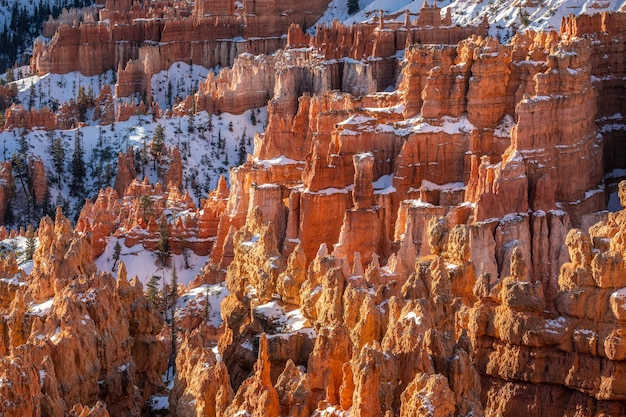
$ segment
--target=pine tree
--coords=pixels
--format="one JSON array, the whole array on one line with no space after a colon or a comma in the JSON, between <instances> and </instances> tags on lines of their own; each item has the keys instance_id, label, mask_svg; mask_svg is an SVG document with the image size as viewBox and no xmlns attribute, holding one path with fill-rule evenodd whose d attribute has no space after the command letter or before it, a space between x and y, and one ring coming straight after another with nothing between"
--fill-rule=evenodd
<instances>
[{"instance_id":1,"label":"pine tree","mask_svg":"<svg viewBox=\"0 0 626 417\"><path fill-rule=\"evenodd\" d=\"M34 233L34 228L31 223L30 225L29 223L26 234L26 249L25 253L26 257L27 260L31 260L33 257L36 247L36 241Z\"/></svg>"},{"instance_id":2,"label":"pine tree","mask_svg":"<svg viewBox=\"0 0 626 417\"><path fill-rule=\"evenodd\" d=\"M347 2L348 10L348 14L351 15L352 15L359 11L360 8L358 0L348 0Z\"/></svg>"},{"instance_id":3,"label":"pine tree","mask_svg":"<svg viewBox=\"0 0 626 417\"><path fill-rule=\"evenodd\" d=\"M117 264L120 258L121 254L121 246L118 240L116 243L114 247L113 257L114 263L112 267L112 271L114 271Z\"/></svg>"},{"instance_id":4,"label":"pine tree","mask_svg":"<svg viewBox=\"0 0 626 417\"><path fill-rule=\"evenodd\" d=\"M154 203L151 197L146 194L142 194L139 199L138 207L141 214L146 225L149 221L149 220L154 214Z\"/></svg>"},{"instance_id":5,"label":"pine tree","mask_svg":"<svg viewBox=\"0 0 626 417\"><path fill-rule=\"evenodd\" d=\"M176 266L174 265L172 270L171 277L171 289L170 302L172 303L173 309L178 299L178 279Z\"/></svg>"},{"instance_id":6,"label":"pine tree","mask_svg":"<svg viewBox=\"0 0 626 417\"><path fill-rule=\"evenodd\" d=\"M188 247L188 242L183 233L177 233L178 246L180 249L183 256L184 264L185 269L190 269L189 258L189 253L190 251Z\"/></svg>"},{"instance_id":7,"label":"pine tree","mask_svg":"<svg viewBox=\"0 0 626 417\"><path fill-rule=\"evenodd\" d=\"M157 232L159 237L158 236L157 253L157 258L162 267L167 267L170 261L171 255L170 243L169 238L170 238L170 234L168 226L167 218L162 214L159 220Z\"/></svg>"},{"instance_id":8,"label":"pine tree","mask_svg":"<svg viewBox=\"0 0 626 417\"><path fill-rule=\"evenodd\" d=\"M195 109L192 108L189 112L188 123L188 125L187 130L190 134L195 132Z\"/></svg>"},{"instance_id":9,"label":"pine tree","mask_svg":"<svg viewBox=\"0 0 626 417\"><path fill-rule=\"evenodd\" d=\"M29 110L32 110L35 104L35 93L34 84L31 84L29 91L29 95L28 104Z\"/></svg>"},{"instance_id":10,"label":"pine tree","mask_svg":"<svg viewBox=\"0 0 626 417\"><path fill-rule=\"evenodd\" d=\"M172 96L172 86L171 79L168 83L166 93L166 98L168 107L170 107L173 105Z\"/></svg>"},{"instance_id":11,"label":"pine tree","mask_svg":"<svg viewBox=\"0 0 626 417\"><path fill-rule=\"evenodd\" d=\"M151 301L155 303L159 303L158 288L160 278L159 276L153 275L146 284L146 298Z\"/></svg>"},{"instance_id":12,"label":"pine tree","mask_svg":"<svg viewBox=\"0 0 626 417\"><path fill-rule=\"evenodd\" d=\"M48 152L51 154L54 169L57 175L57 183L59 184L59 188L62 188L62 176L64 171L65 165L65 149L62 142L61 138L54 138L48 148Z\"/></svg>"},{"instance_id":13,"label":"pine tree","mask_svg":"<svg viewBox=\"0 0 626 417\"><path fill-rule=\"evenodd\" d=\"M77 104L79 113L79 117L80 121L85 121L85 116L87 111L88 105L88 98L83 85L79 85L78 93L77 98Z\"/></svg>"},{"instance_id":14,"label":"pine tree","mask_svg":"<svg viewBox=\"0 0 626 417\"><path fill-rule=\"evenodd\" d=\"M84 159L84 154L82 142L82 134L78 128L75 133L74 144L74 152L73 150L71 165L72 181L70 189L70 195L79 197L83 195L84 191L84 184L86 173L86 169Z\"/></svg>"},{"instance_id":15,"label":"pine tree","mask_svg":"<svg viewBox=\"0 0 626 417\"><path fill-rule=\"evenodd\" d=\"M141 164L141 171L144 177L145 177L145 172L146 166L148 163L148 147L146 143L145 136L142 136L142 147L140 153L140 158L138 158L138 160Z\"/></svg>"},{"instance_id":16,"label":"pine tree","mask_svg":"<svg viewBox=\"0 0 626 417\"><path fill-rule=\"evenodd\" d=\"M218 149L223 150L225 146L225 141L223 138L221 133L221 129L218 130L218 134L217 141Z\"/></svg>"},{"instance_id":17,"label":"pine tree","mask_svg":"<svg viewBox=\"0 0 626 417\"><path fill-rule=\"evenodd\" d=\"M164 150L164 144L165 138L164 133L164 129L162 125L158 124L156 127L152 140L150 144L150 152L154 159L154 168L156 171L157 165L157 160L159 163L162 154Z\"/></svg>"},{"instance_id":18,"label":"pine tree","mask_svg":"<svg viewBox=\"0 0 626 417\"><path fill-rule=\"evenodd\" d=\"M246 141L246 137L245 133L241 136L238 148L238 158L237 165L241 165L245 163L246 161L247 156L247 152L245 143Z\"/></svg>"},{"instance_id":19,"label":"pine tree","mask_svg":"<svg viewBox=\"0 0 626 417\"><path fill-rule=\"evenodd\" d=\"M24 154L20 153L14 153L11 158L12 165L13 171L20 182L24 195L28 195L28 189L27 185L28 181L28 169L26 161Z\"/></svg>"},{"instance_id":20,"label":"pine tree","mask_svg":"<svg viewBox=\"0 0 626 417\"><path fill-rule=\"evenodd\" d=\"M172 271L171 281L170 304L171 305L170 310L171 348L170 356L168 362L168 369L172 369L172 376L176 374L176 364L177 348L176 344L177 338L176 319L175 318L176 302L178 298L178 279L175 265Z\"/></svg>"},{"instance_id":21,"label":"pine tree","mask_svg":"<svg viewBox=\"0 0 626 417\"><path fill-rule=\"evenodd\" d=\"M209 285L206 286L205 299L205 324L208 324L210 319L211 308L209 296Z\"/></svg>"},{"instance_id":22,"label":"pine tree","mask_svg":"<svg viewBox=\"0 0 626 417\"><path fill-rule=\"evenodd\" d=\"M20 136L18 141L19 145L18 149L20 153L24 155L28 152L29 148L29 145L26 138L26 130L24 126L23 127L23 122L22 120L22 125L20 131Z\"/></svg>"},{"instance_id":23,"label":"pine tree","mask_svg":"<svg viewBox=\"0 0 626 417\"><path fill-rule=\"evenodd\" d=\"M5 76L6 82L9 83L14 82L15 80L14 72L13 68L8 68L6 71ZM17 4L16 2L15 4Z\"/></svg>"}]
</instances>

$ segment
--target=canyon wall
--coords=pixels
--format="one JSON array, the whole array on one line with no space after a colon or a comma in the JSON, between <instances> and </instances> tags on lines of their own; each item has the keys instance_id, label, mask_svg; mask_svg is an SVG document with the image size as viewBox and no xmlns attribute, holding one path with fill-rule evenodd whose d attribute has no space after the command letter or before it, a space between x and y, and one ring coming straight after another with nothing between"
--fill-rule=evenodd
<instances>
[{"instance_id":1,"label":"canyon wall","mask_svg":"<svg viewBox=\"0 0 626 417\"><path fill-rule=\"evenodd\" d=\"M166 212L176 219L166 225L173 251L190 250L210 258L191 286L224 281L228 294L220 304L221 329L183 321L184 312L172 318L180 331L175 381L169 396L169 412L177 415L350 416L546 416L621 415L626 413L626 358L623 334L626 321L626 211L604 212L609 192L602 175L626 166L623 157L626 15L617 13L564 19L562 33L518 33L509 45L477 35L447 45L440 36L461 36L435 6L425 5L417 22L379 22L350 28L335 23L309 38L297 25L289 27L288 47L272 56L243 55L232 68L212 76L176 110L241 111L269 100L266 132L256 135L254 154L230 172L230 189L224 178L199 208L182 189L182 164L178 148L168 149L158 184L137 181L132 151L119 155L115 189L102 190L95 202L86 202L74 231L63 214L41 220L31 273L19 270L14 254L0 261L0 379L5 415L86 413L137 416L150 395L160 390L167 361L167 329L137 279L128 280L122 263L115 278L108 272L97 273L93 258L103 253L107 238L123 238L128 247L139 243L154 251L161 233L158 223ZM164 14L186 14L184 22L230 16L266 15L273 2L202 2L192 10L158 9ZM131 91L159 60L146 58L143 65L129 59L118 85ZM141 13L138 3L108 0L107 8ZM14 108L10 123L32 123L24 109ZM154 31L167 49L173 25ZM399 75L395 76L396 52L407 44ZM161 54L160 45L141 48L139 55ZM622 206L626 205L626 181L616 186ZM103 91L97 108L106 109L111 91ZM104 25L86 26L108 38ZM42 194L41 177L33 186L34 195ZM41 171L40 161L32 162L32 171ZM10 179L10 167L3 166L4 179ZM134 24L159 25L167 19ZM381 93L390 81L397 89Z\"/></svg>"},{"instance_id":2,"label":"canyon wall","mask_svg":"<svg viewBox=\"0 0 626 417\"><path fill-rule=\"evenodd\" d=\"M208 68L232 66L236 57L242 53L263 54L270 53L284 46L283 35L291 24L295 23L306 29L316 21L327 7L327 0L317 0L312 3L295 7L289 2L239 2L237 9L221 10L217 12L206 2L198 2L195 9L190 9L189 4L182 2L175 7L159 2L150 6L137 4L131 5L126 2L108 2L100 12L99 20L95 20L91 14L81 22L65 22L68 18L62 15L52 38L48 44L39 39L34 43L31 69L34 74L41 75L48 73L64 74L73 71L78 71L87 76L97 75L109 70L118 70L121 79L116 94L121 97L139 93L146 103L150 103L150 80L152 75L167 69L175 62L194 63ZM139 79L129 85L124 79L139 71ZM50 23L46 27L56 26Z\"/></svg>"},{"instance_id":3,"label":"canyon wall","mask_svg":"<svg viewBox=\"0 0 626 417\"><path fill-rule=\"evenodd\" d=\"M617 113L618 95L599 98L597 47L607 61L619 63L625 39L619 30L604 29L601 43L593 37L527 32L508 45L474 36L453 46L412 45L407 49L399 90L356 97L338 91L301 94L281 77L281 94L270 101L266 133L257 137L254 157L232 171L230 193L210 261L222 269L231 294L222 305L228 328L218 344L236 393L228 411L253 413L260 407L245 394L253 389L271 398L268 415L308 415L323 408L337 416L349 409L352 415L416 414L430 403L433 415L575 415L584 403L585 415L624 414L622 378L621 331L622 246L618 229L624 213L596 215L595 220L606 219L589 230L571 228L592 222L588 214L606 208L603 170L624 165L604 162L604 130L597 120ZM289 327L267 313L269 307L305 317L304 328ZM259 346L257 364L238 345ZM600 14L593 19L609 21Z\"/></svg>"}]
</instances>

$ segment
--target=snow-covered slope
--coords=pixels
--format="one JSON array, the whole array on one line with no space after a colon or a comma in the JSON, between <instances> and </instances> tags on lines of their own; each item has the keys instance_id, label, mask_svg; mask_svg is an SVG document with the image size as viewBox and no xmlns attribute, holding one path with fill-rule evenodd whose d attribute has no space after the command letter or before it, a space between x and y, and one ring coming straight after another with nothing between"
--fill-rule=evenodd
<instances>
[{"instance_id":1,"label":"snow-covered slope","mask_svg":"<svg viewBox=\"0 0 626 417\"><path fill-rule=\"evenodd\" d=\"M168 147L177 146L181 151L183 162L183 182L196 204L216 186L220 175L228 177L229 167L244 162L247 153L252 153L254 133L263 131L266 118L266 108L248 110L239 116L226 113L211 115L203 111L191 116L154 119L150 116L133 116L127 121L103 126L92 120L93 110L87 112L87 124L79 129L46 131L39 129L28 131L18 128L0 132L0 160L8 160L20 150L20 142L26 146L26 157L39 156L44 162L50 182L50 210L57 205L62 206L69 218L75 219L86 197L95 197L99 189L113 185L118 153L131 146L139 151L149 145L158 124L164 128L165 142ZM18 100L27 108L50 107L77 97L80 86L96 93L107 83L113 87L112 76L110 72L94 77L87 77L75 72L63 75L49 74L42 77L32 76L18 81ZM183 63L174 63L168 71L155 75L154 99L166 108L167 92L162 86L166 86L169 80L174 80L173 97L184 97L197 81L208 74L209 70L199 66L190 67ZM70 195L71 165L75 135L81 135L87 172L84 195ZM65 164L60 184L56 179L50 145L57 138L61 138L65 152ZM25 226L29 223L38 224L38 218L20 218L20 190L14 200L15 222L8 227ZM154 184L158 179L152 163L147 163L139 172L140 176L147 176Z\"/></svg>"},{"instance_id":2,"label":"snow-covered slope","mask_svg":"<svg viewBox=\"0 0 626 417\"><path fill-rule=\"evenodd\" d=\"M577 15L584 13L591 14L604 11L615 11L625 7L626 1L622 0L539 0L533 1L519 0L515 1L495 0L439 0L436 4L442 8L442 14L450 10L453 23L461 25L476 25L481 23L486 15L490 25L490 35L495 36L504 41L508 40L519 30L531 29L548 30L559 30L562 17L571 14ZM387 14L394 14L408 9L413 14L417 14L425 2L432 5L434 0L360 0L360 11L350 17L347 11L347 0L332 0L327 11L319 21L321 23L328 23L335 19L350 24L369 20L376 16L378 11L382 10Z\"/></svg>"}]
</instances>

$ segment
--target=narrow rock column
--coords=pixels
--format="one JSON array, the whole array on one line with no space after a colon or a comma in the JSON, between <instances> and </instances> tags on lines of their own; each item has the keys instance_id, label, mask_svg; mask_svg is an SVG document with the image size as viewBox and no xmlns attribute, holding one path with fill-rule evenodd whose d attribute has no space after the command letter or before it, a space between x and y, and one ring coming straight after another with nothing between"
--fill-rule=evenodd
<instances>
[{"instance_id":1,"label":"narrow rock column","mask_svg":"<svg viewBox=\"0 0 626 417\"><path fill-rule=\"evenodd\" d=\"M353 155L353 160L355 169L354 182L353 197L354 209L366 209L371 207L374 203L373 184L373 171L374 157L372 153L369 152L365 153L361 153Z\"/></svg>"}]
</instances>

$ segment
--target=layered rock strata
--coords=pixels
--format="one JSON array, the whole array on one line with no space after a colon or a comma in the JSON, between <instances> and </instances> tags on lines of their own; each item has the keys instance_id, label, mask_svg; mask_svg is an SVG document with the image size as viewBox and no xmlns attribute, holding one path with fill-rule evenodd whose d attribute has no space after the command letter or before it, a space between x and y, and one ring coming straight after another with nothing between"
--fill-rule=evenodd
<instances>
[{"instance_id":1,"label":"layered rock strata","mask_svg":"<svg viewBox=\"0 0 626 417\"><path fill-rule=\"evenodd\" d=\"M623 414L619 345L620 307L620 213L593 227L590 234L570 227L588 222L583 215L604 208L602 131L595 126L596 113L611 112L597 96L593 59L595 40L530 32L517 37L509 46L475 36L454 46L414 45L408 48L399 91L358 97L336 92L298 95L294 89L284 89L270 103L266 133L257 137L254 158L232 171L230 197L220 224L212 262L223 267L230 295L222 306L227 329L218 344L235 390L242 389L233 412L259 412L243 393L251 389L266 392L266 406L275 416L274 391L263 382L266 371L279 398L281 414L308 415L321 410L340 416L349 409L351 415L417 414L431 406L435 415L565 415L583 403L593 413ZM295 327L283 318L301 314L305 323ZM608 32L614 44L624 45L619 31ZM260 358L255 366L246 348L249 343ZM265 344L278 338L281 342L267 353Z\"/></svg>"},{"instance_id":2,"label":"layered rock strata","mask_svg":"<svg viewBox=\"0 0 626 417\"><path fill-rule=\"evenodd\" d=\"M164 371L164 346L156 336L163 323L153 316L136 280L129 283L121 265L117 284L109 274L96 274L92 258L108 235L125 236L127 245L142 242L148 249L156 234L156 218L165 209L191 213L184 221L168 225L172 235L195 234L201 252L210 255L210 265L194 284L223 279L229 293L219 308L223 323L217 342L207 325L181 335L169 411L177 415L387 415L486 416L620 415L625 413L623 324L626 319L624 269L626 213L591 213L604 208L603 170L622 166L619 160L604 161L605 118L620 110L618 83L609 76L614 65L619 80L625 42L621 14L564 20L564 35L528 32L505 46L490 38L472 37L453 45L412 45L407 48L398 90L376 94L368 76L361 94L328 90L338 79L332 66L304 64L310 51L288 51L265 60L248 56L231 73L240 79L205 101L207 109L230 101L247 73L267 82L251 101L272 90L266 133L256 136L254 156L231 171L229 192L224 180L199 211L179 189L135 181L130 155L121 155L117 188L125 191L121 200L111 188L85 206L75 233L61 214L40 223L39 244L30 276L18 271L15 258L4 260L0 289L0 347L3 376L14 383L11 390L0 384L7 416L21 411L51 415L98 412L104 400L111 415L136 414L141 401L160 387L158 373ZM249 4L230 2L217 7L205 2L200 9L232 13ZM427 8L418 21L432 25L442 18ZM294 45L306 43L306 36L292 29ZM622 206L626 204L626 181L618 186ZM210 80L210 88L230 76L226 72ZM141 198L152 203L154 212L142 211ZM130 11L140 6L119 1L118 8ZM126 317L136 314L142 319L128 323ZM377 32L386 31L382 17Z\"/></svg>"},{"instance_id":3,"label":"layered rock strata","mask_svg":"<svg viewBox=\"0 0 626 417\"><path fill-rule=\"evenodd\" d=\"M178 1L175 7L161 3L131 5L126 2L108 2L100 12L99 20L94 20L92 15L78 24L60 23L48 45L39 39L34 43L31 70L36 74L56 73L61 74L76 71L88 76L100 74L108 70L117 70L119 79L116 94L121 97L137 93L142 95L146 103L151 103L150 77L180 61L202 65L207 68L231 66L238 55L247 52L255 54L269 53L285 46L282 36L293 22L308 28L320 17L327 5L327 0L317 0L312 3L295 7L289 2L281 1L268 3L246 2L239 3L237 9L222 10L217 14L210 11L215 6L208 6L206 2L198 2L195 9L189 7L188 3Z\"/></svg>"}]
</instances>

